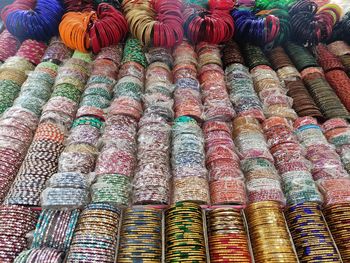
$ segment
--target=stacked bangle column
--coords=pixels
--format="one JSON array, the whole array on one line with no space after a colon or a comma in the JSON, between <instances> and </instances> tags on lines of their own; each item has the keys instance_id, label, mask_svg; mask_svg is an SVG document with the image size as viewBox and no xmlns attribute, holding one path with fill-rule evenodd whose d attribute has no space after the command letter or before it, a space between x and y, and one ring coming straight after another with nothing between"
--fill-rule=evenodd
<instances>
[{"instance_id":1,"label":"stacked bangle column","mask_svg":"<svg viewBox=\"0 0 350 263\"><path fill-rule=\"evenodd\" d=\"M335 146L337 152L341 158L344 167L347 172L350 173L350 126L346 120L338 118L334 118L336 119L331 119L325 122L322 126L323 132L329 143Z\"/></svg>"},{"instance_id":2,"label":"stacked bangle column","mask_svg":"<svg viewBox=\"0 0 350 263\"><path fill-rule=\"evenodd\" d=\"M172 172L173 176L172 185L173 192L172 201L174 203L181 201L194 201L203 204L208 204L210 200L208 180L208 174L205 163L204 140L202 130L194 118L183 116L175 119L172 129Z\"/></svg>"},{"instance_id":3,"label":"stacked bangle column","mask_svg":"<svg viewBox=\"0 0 350 263\"><path fill-rule=\"evenodd\" d=\"M199 81L201 85L202 98L203 102L204 115L203 117L204 121L212 120L231 121L236 116L229 98L226 86L224 72L222 68L222 64L220 50L217 45L213 45L203 42L196 46L198 57L198 71Z\"/></svg>"},{"instance_id":4,"label":"stacked bangle column","mask_svg":"<svg viewBox=\"0 0 350 263\"><path fill-rule=\"evenodd\" d=\"M308 91L304 85L299 72L294 66L292 62L287 55L282 47L276 47L269 52L269 59L272 65L278 76L283 87L287 89L287 95L293 99L293 107L296 112L300 117L307 116L311 116L317 118L321 118L323 117L320 111L316 105Z\"/></svg>"},{"instance_id":5,"label":"stacked bangle column","mask_svg":"<svg viewBox=\"0 0 350 263\"><path fill-rule=\"evenodd\" d=\"M58 163L58 173L53 175L48 181L46 189L42 192L41 199L41 204L43 208L51 208L58 209L62 208L69 209L80 208L89 202L89 188L93 178L89 174L94 171L96 158L98 154L98 145L105 117L104 112L107 107L109 107L113 84L115 83L121 58L121 47L115 46L101 51L92 64L92 72L81 98L80 106L78 110L69 135L65 143L65 148L60 157ZM118 57L118 61L115 62L110 59L105 59L109 56Z\"/></svg>"},{"instance_id":6,"label":"stacked bangle column","mask_svg":"<svg viewBox=\"0 0 350 263\"><path fill-rule=\"evenodd\" d=\"M285 210L285 214L298 257L300 263L317 262L342 262L339 255L338 251L337 251L331 235L329 232L327 225L322 214L320 205L312 202L306 202L299 204L291 205Z\"/></svg>"},{"instance_id":7,"label":"stacked bangle column","mask_svg":"<svg viewBox=\"0 0 350 263\"><path fill-rule=\"evenodd\" d=\"M137 167L133 182L133 204L168 204L170 199L170 179L171 175L170 164L170 155L171 123L174 117L172 96L173 90L171 67L172 67L172 58L169 50L161 48L150 49L149 55L150 63L146 71L145 82L145 93L143 97L144 105L144 114L139 121L138 130L138 134Z\"/></svg>"},{"instance_id":8,"label":"stacked bangle column","mask_svg":"<svg viewBox=\"0 0 350 263\"><path fill-rule=\"evenodd\" d=\"M260 123L256 119L249 117L238 117L233 122L233 136L241 161L241 168L245 175L248 200L249 203L254 203L264 201L275 201L284 204L285 200L281 186L280 177L278 174L274 165L274 160L269 151Z\"/></svg>"},{"instance_id":9,"label":"stacked bangle column","mask_svg":"<svg viewBox=\"0 0 350 263\"><path fill-rule=\"evenodd\" d=\"M239 209L229 208L214 208L207 213L207 227L209 238L210 262L216 263L224 261L228 263L233 262L248 263L252 262L250 252L248 246L248 240L242 213Z\"/></svg>"},{"instance_id":10,"label":"stacked bangle column","mask_svg":"<svg viewBox=\"0 0 350 263\"><path fill-rule=\"evenodd\" d=\"M0 208L0 257L1 262L6 263L13 263L15 258L22 250L26 249L27 245L27 237L28 233L34 229L38 218L38 213L29 208L21 206L12 206L2 205Z\"/></svg>"},{"instance_id":11,"label":"stacked bangle column","mask_svg":"<svg viewBox=\"0 0 350 263\"><path fill-rule=\"evenodd\" d=\"M15 99L18 95L20 91L22 85L27 78L26 72L34 69L35 65L39 64L42 57L46 48L46 44L33 40L25 40L22 44L17 52L14 57L9 57L0 68L0 93L1 97L0 104L0 115L7 109L12 106Z\"/></svg>"},{"instance_id":12,"label":"stacked bangle column","mask_svg":"<svg viewBox=\"0 0 350 263\"><path fill-rule=\"evenodd\" d=\"M311 171L314 179L321 189L324 199L324 204L325 206L347 202L350 200L350 190L349 192L350 178L348 173L347 173L342 165L340 157L336 152L334 146L330 145L322 132L322 128L318 124L316 120L310 117L298 118L294 124L295 130L299 140L306 151L306 157L313 165Z\"/></svg>"},{"instance_id":13,"label":"stacked bangle column","mask_svg":"<svg viewBox=\"0 0 350 263\"><path fill-rule=\"evenodd\" d=\"M343 262L346 262L350 260L350 246L348 241L349 237L348 233L350 232L349 224L347 223L350 216L350 202L349 198L339 200L337 203L326 206L323 210L324 215L328 224L330 230L341 255ZM345 169L349 174L350 170L350 125L343 119L331 119L322 124L323 131L329 143L335 146L337 152L340 156ZM340 182L334 187L341 186L337 189L339 194L344 193L348 195L348 191L349 183L348 179L344 179L344 181L339 180Z\"/></svg>"},{"instance_id":14,"label":"stacked bangle column","mask_svg":"<svg viewBox=\"0 0 350 263\"><path fill-rule=\"evenodd\" d=\"M87 205L81 213L77 226L74 232L71 246L70 246L66 260L67 263L84 262L99 263L97 262L114 263L115 261L115 252L117 244L117 238L121 211L117 208L109 204L103 203L93 203L88 205Z\"/></svg>"},{"instance_id":15,"label":"stacked bangle column","mask_svg":"<svg viewBox=\"0 0 350 263\"><path fill-rule=\"evenodd\" d=\"M203 223L203 212L200 206L197 204L189 202L178 202L167 209L165 213L165 263L178 262L187 262L185 261L194 262L206 262L206 250Z\"/></svg>"},{"instance_id":16,"label":"stacked bangle column","mask_svg":"<svg viewBox=\"0 0 350 263\"><path fill-rule=\"evenodd\" d=\"M144 71L147 64L141 45L137 39L129 38L126 43L124 50L122 64L119 71L118 81L113 89L114 93L114 98L109 109L106 124L102 138L103 145L97 160L95 172L97 176L96 182L92 187L92 202L107 202L119 205L128 205L130 201L131 182L136 164L136 142L137 124L142 114L142 110L141 95L143 90L144 76Z\"/></svg>"},{"instance_id":17,"label":"stacked bangle column","mask_svg":"<svg viewBox=\"0 0 350 263\"><path fill-rule=\"evenodd\" d=\"M162 210L149 207L133 207L125 210L123 214L123 219L120 234L120 239L118 253L118 258L116 262L120 263L127 262L145 262L147 261L157 263L162 263L162 214Z\"/></svg>"},{"instance_id":18,"label":"stacked bangle column","mask_svg":"<svg viewBox=\"0 0 350 263\"><path fill-rule=\"evenodd\" d=\"M10 57L15 55L20 45L20 41L5 29L0 35L0 65L7 59Z\"/></svg>"},{"instance_id":19,"label":"stacked bangle column","mask_svg":"<svg viewBox=\"0 0 350 263\"><path fill-rule=\"evenodd\" d=\"M193 118L197 120L197 121L201 121L203 116L202 112L203 110L201 98L200 85L197 79L197 56L192 45L185 41L184 40L181 44L174 48L173 55L174 59L173 76L175 85L174 98L174 113L176 118L183 116L188 116Z\"/></svg>"},{"instance_id":20,"label":"stacked bangle column","mask_svg":"<svg viewBox=\"0 0 350 263\"><path fill-rule=\"evenodd\" d=\"M287 53L300 73L305 84L313 99L323 115L327 119L337 117L349 118L349 113L339 99L336 94L326 80L324 74L322 70L319 66L316 60L310 52L306 48L290 42L285 45L285 49Z\"/></svg>"},{"instance_id":21,"label":"stacked bangle column","mask_svg":"<svg viewBox=\"0 0 350 263\"><path fill-rule=\"evenodd\" d=\"M228 123L219 121L208 121L204 123L203 128L205 142L206 158L206 163L209 173L209 182L211 201L212 205L233 204L237 204L244 205L246 202L246 192L244 178L243 174L240 168L240 160L234 149L234 143L232 137L231 127Z\"/></svg>"},{"instance_id":22,"label":"stacked bangle column","mask_svg":"<svg viewBox=\"0 0 350 263\"><path fill-rule=\"evenodd\" d=\"M246 61L248 65L253 78L254 84L255 89L259 96L263 104L265 115L266 117L270 117L275 116L284 117L290 120L295 120L297 116L296 112L292 109L292 105L293 101L290 97L286 95L287 91L283 88L277 75L275 71L271 67L269 62L263 53L260 47L249 44L245 44L244 47L244 53Z\"/></svg>"},{"instance_id":23,"label":"stacked bangle column","mask_svg":"<svg viewBox=\"0 0 350 263\"><path fill-rule=\"evenodd\" d=\"M239 46L235 42L231 42L227 44L223 50L223 60L225 67L225 74L226 82L230 95L230 99L234 109L238 117L245 116L253 117L259 120L259 121L263 121L265 118L263 111L262 104L259 99L254 89L254 85L253 80L248 68L244 66L244 60L240 52Z\"/></svg>"},{"instance_id":24,"label":"stacked bangle column","mask_svg":"<svg viewBox=\"0 0 350 263\"><path fill-rule=\"evenodd\" d=\"M348 95L350 91L350 79L345 72L345 68L341 62L334 54L329 51L325 45L319 44L316 48L318 62L322 67L325 73L325 77L328 82L334 90L343 104L349 112L350 108L350 99Z\"/></svg>"},{"instance_id":25,"label":"stacked bangle column","mask_svg":"<svg viewBox=\"0 0 350 263\"><path fill-rule=\"evenodd\" d=\"M0 123L0 146L1 150L0 155L1 164L2 162L0 185L0 202L4 199L9 190L12 183L21 165L32 139L38 124L41 112L44 105L50 97L55 78L57 74L58 66L66 57L70 56L70 52L66 49L62 43L58 41L55 45L51 44L48 48L41 63L36 67L34 71L29 73L27 80L23 83L21 92L18 98L14 101L14 105L10 108L1 116ZM61 60L51 61L49 57L59 57L63 58ZM57 45L63 48L57 51ZM53 56L48 55L49 51Z\"/></svg>"},{"instance_id":26,"label":"stacked bangle column","mask_svg":"<svg viewBox=\"0 0 350 263\"><path fill-rule=\"evenodd\" d=\"M44 107L40 122L31 145L21 168L9 193L6 198L5 202L11 204L19 204L37 206L40 204L40 195L47 181L58 170L58 159L64 147L64 139L65 135L71 126L78 108L80 97L84 89L88 77L90 73L89 64L91 60L90 54L85 54L75 51L73 57L66 62L59 70L54 87L54 91L49 100Z\"/></svg>"},{"instance_id":27,"label":"stacked bangle column","mask_svg":"<svg viewBox=\"0 0 350 263\"><path fill-rule=\"evenodd\" d=\"M327 206L323 209L323 213L327 222L328 226L342 258L343 262L348 262L350 259L350 245L348 241L349 240L350 226L348 222L350 215L350 203L348 202L341 203Z\"/></svg>"},{"instance_id":28,"label":"stacked bangle column","mask_svg":"<svg viewBox=\"0 0 350 263\"><path fill-rule=\"evenodd\" d=\"M311 174L311 166L308 160L304 156L304 150L299 143L298 139L293 132L293 127L288 123L287 119L279 117L271 117L264 122L263 127L265 136L271 153L274 158L276 167L281 177L283 185L283 188L287 204L292 205L307 202L312 202L321 203L322 199Z\"/></svg>"},{"instance_id":29,"label":"stacked bangle column","mask_svg":"<svg viewBox=\"0 0 350 263\"><path fill-rule=\"evenodd\" d=\"M176 118L172 128L172 189L173 191L172 202L191 200L206 204L209 203L209 189L208 185L207 172L205 165L204 140L202 131L198 123L204 118L201 100L201 91L199 82L197 79L197 65L198 67L197 54L192 46L184 40L179 46L175 48L173 53L174 59L174 66L173 73L175 84L175 93L174 97L175 101L174 109Z\"/></svg>"},{"instance_id":30,"label":"stacked bangle column","mask_svg":"<svg viewBox=\"0 0 350 263\"><path fill-rule=\"evenodd\" d=\"M293 246L283 214L282 210L278 202L269 201L265 201L248 205L244 211L246 216L248 225L250 238L254 255L254 261L257 263L284 262L293 263L298 261L294 251Z\"/></svg>"}]
</instances>

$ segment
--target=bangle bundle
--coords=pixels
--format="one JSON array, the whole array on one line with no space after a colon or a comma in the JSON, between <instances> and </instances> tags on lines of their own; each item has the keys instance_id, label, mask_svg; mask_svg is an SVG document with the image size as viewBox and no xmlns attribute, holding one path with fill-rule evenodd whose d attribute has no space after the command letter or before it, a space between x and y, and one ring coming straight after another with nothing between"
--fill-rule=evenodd
<instances>
[{"instance_id":1,"label":"bangle bundle","mask_svg":"<svg viewBox=\"0 0 350 263\"><path fill-rule=\"evenodd\" d=\"M78 221L80 210L63 211L44 209L40 214L34 233L33 241L31 247L38 249L47 247L57 249L61 251L67 251L70 245L73 235L74 229Z\"/></svg>"},{"instance_id":2,"label":"bangle bundle","mask_svg":"<svg viewBox=\"0 0 350 263\"><path fill-rule=\"evenodd\" d=\"M328 50L326 46L319 44L316 49L316 50L319 63L322 67L325 72L325 77L328 82L334 90L343 104L349 112L350 108L350 99L348 95L350 91L350 79L345 72L345 68L341 62L341 60Z\"/></svg>"},{"instance_id":3,"label":"bangle bundle","mask_svg":"<svg viewBox=\"0 0 350 263\"><path fill-rule=\"evenodd\" d=\"M34 40L28 39L23 42L20 47L16 54L16 56L18 56L23 58L30 62L34 65L38 65L40 62L42 58L47 47L45 43Z\"/></svg>"},{"instance_id":4,"label":"bangle bundle","mask_svg":"<svg viewBox=\"0 0 350 263\"><path fill-rule=\"evenodd\" d=\"M278 18L279 20L279 29L278 34L273 41L273 45L276 46L280 45L284 43L289 39L290 39L291 34L291 30L290 17L288 11L283 9L272 9L270 10L265 10L261 11L256 15L272 15ZM269 46L266 47L269 48Z\"/></svg>"},{"instance_id":5,"label":"bangle bundle","mask_svg":"<svg viewBox=\"0 0 350 263\"><path fill-rule=\"evenodd\" d=\"M211 197L211 202L213 205L232 204L246 204L246 194L243 174L240 169L240 161L234 150L234 143L232 139L230 126L227 123L218 121L206 121L203 127L204 132L206 156L206 166L208 167L209 175L209 185Z\"/></svg>"},{"instance_id":6,"label":"bangle bundle","mask_svg":"<svg viewBox=\"0 0 350 263\"><path fill-rule=\"evenodd\" d=\"M204 110L203 113L203 118L205 121L212 120L231 121L235 116L235 112L230 101L225 81L225 74L222 68L221 69L222 63L219 47L215 45L202 42L196 46L198 57L199 81L201 85L202 98Z\"/></svg>"},{"instance_id":7,"label":"bangle bundle","mask_svg":"<svg viewBox=\"0 0 350 263\"><path fill-rule=\"evenodd\" d=\"M198 121L202 120L202 104L199 81L197 79L197 67L196 69L197 61L197 55L192 45L185 41L184 41L175 48L173 53L174 59L174 64L173 73L175 86L174 97L174 108L175 118L183 116L190 116Z\"/></svg>"},{"instance_id":8,"label":"bangle bundle","mask_svg":"<svg viewBox=\"0 0 350 263\"><path fill-rule=\"evenodd\" d=\"M250 73L249 74L249 69L240 63L234 63L227 66L225 70L226 84L229 90L230 96L230 100L237 115L238 116L248 116L253 117L262 122L265 118L261 102L260 102L259 98L255 92L254 87L253 80Z\"/></svg>"},{"instance_id":9,"label":"bangle bundle","mask_svg":"<svg viewBox=\"0 0 350 263\"><path fill-rule=\"evenodd\" d=\"M330 231L342 258L343 261L347 261L350 260L350 247L348 241L347 241L349 237L347 233L350 231L349 226L346 222L349 215L350 207L348 202L343 204L334 205L326 207L322 211L323 213Z\"/></svg>"},{"instance_id":10,"label":"bangle bundle","mask_svg":"<svg viewBox=\"0 0 350 263\"><path fill-rule=\"evenodd\" d=\"M136 171L133 182L133 204L168 204L170 200L170 178L171 174L170 167L170 152L171 126L168 122L173 121L172 78L171 70L167 64L156 60L159 56L154 53L149 55L154 62L149 64L145 76L145 93L143 97L145 111L138 124L138 145L137 156L138 162ZM171 57L170 50L163 49L162 53L167 53Z\"/></svg>"},{"instance_id":11,"label":"bangle bundle","mask_svg":"<svg viewBox=\"0 0 350 263\"><path fill-rule=\"evenodd\" d=\"M327 119L340 117L341 118L349 118L349 113L325 78L322 72L317 68L308 68L309 72L303 71L302 75L304 75L303 80L305 84L317 105L320 109L322 113Z\"/></svg>"},{"instance_id":12,"label":"bangle bundle","mask_svg":"<svg viewBox=\"0 0 350 263\"><path fill-rule=\"evenodd\" d=\"M4 30L0 35L0 62L3 62L10 57L15 55L17 50L18 49L20 44L16 37L13 36L8 30Z\"/></svg>"},{"instance_id":13,"label":"bangle bundle","mask_svg":"<svg viewBox=\"0 0 350 263\"><path fill-rule=\"evenodd\" d=\"M50 41L49 45L44 54L42 58L42 62L51 62L55 64L59 65L67 60L71 57L72 53L72 51L67 47L64 44L59 37L53 37Z\"/></svg>"},{"instance_id":14,"label":"bangle bundle","mask_svg":"<svg viewBox=\"0 0 350 263\"><path fill-rule=\"evenodd\" d=\"M282 261L292 263L298 262L297 258L295 254L289 232L279 203L271 201L266 201L249 205L244 211L246 216L248 225L250 238L254 254L254 258L255 262L280 262ZM266 249L267 246L270 249Z\"/></svg>"},{"instance_id":15,"label":"bangle bundle","mask_svg":"<svg viewBox=\"0 0 350 263\"><path fill-rule=\"evenodd\" d=\"M328 142L316 120L310 117L298 118L294 124L298 138L302 145L306 150L306 154L305 156L313 165L311 172L314 179L317 182L324 188L323 190L328 188L333 179L348 179L349 175L345 170L343 166L340 158L333 147ZM328 193L327 192L324 200L326 205L333 201L327 198ZM333 198L335 198L336 194L333 194Z\"/></svg>"},{"instance_id":16,"label":"bangle bundle","mask_svg":"<svg viewBox=\"0 0 350 263\"><path fill-rule=\"evenodd\" d=\"M258 45L271 43L278 36L280 28L280 23L279 18L275 16L270 14L262 17L255 14L252 10L244 9L234 9L231 14L235 22L236 32L235 36L241 40L250 42L254 43Z\"/></svg>"},{"instance_id":17,"label":"bangle bundle","mask_svg":"<svg viewBox=\"0 0 350 263\"><path fill-rule=\"evenodd\" d=\"M41 206L45 209L76 209L81 208L89 202L89 190L91 179L87 176L83 174L76 172L61 172L53 175L51 177L46 183L46 187L41 193Z\"/></svg>"},{"instance_id":18,"label":"bangle bundle","mask_svg":"<svg viewBox=\"0 0 350 263\"><path fill-rule=\"evenodd\" d=\"M349 189L350 185L350 178L347 178L343 177L345 178L336 178L324 179L319 181L318 184L320 190L323 195L324 202L323 202L325 206L330 206L349 203L350 201L350 193Z\"/></svg>"},{"instance_id":19,"label":"bangle bundle","mask_svg":"<svg viewBox=\"0 0 350 263\"><path fill-rule=\"evenodd\" d=\"M127 206L129 202L131 189L131 181L129 177L123 175L115 174L107 174L103 175L98 175L96 182L92 185L91 190L91 198L93 203L108 203L121 206Z\"/></svg>"},{"instance_id":20,"label":"bangle bundle","mask_svg":"<svg viewBox=\"0 0 350 263\"><path fill-rule=\"evenodd\" d=\"M165 240L166 244L165 253L166 262L192 261L205 262L206 260L206 251L203 227L203 212L198 204L187 202L179 202L167 208L165 215Z\"/></svg>"},{"instance_id":21,"label":"bangle bundle","mask_svg":"<svg viewBox=\"0 0 350 263\"><path fill-rule=\"evenodd\" d=\"M322 214L320 205L310 202L306 202L287 207L285 213L286 218L299 260L301 262L309 262L315 260L322 262L342 262L335 245ZM300 233L304 233L301 236Z\"/></svg>"},{"instance_id":22,"label":"bangle bundle","mask_svg":"<svg viewBox=\"0 0 350 263\"><path fill-rule=\"evenodd\" d=\"M21 40L32 39L40 41L47 41L58 33L57 29L62 17L64 10L62 3L58 0L42 0L32 1L16 0L15 2L5 7L1 13L2 20L4 21L9 32Z\"/></svg>"},{"instance_id":23,"label":"bangle bundle","mask_svg":"<svg viewBox=\"0 0 350 263\"><path fill-rule=\"evenodd\" d=\"M293 99L293 108L299 116L310 116L318 118L322 118L323 117L320 111L316 105L308 91L301 80L301 76L297 69L294 66L291 60L282 47L276 47L270 51L268 55L270 61L280 80L282 84L287 90L287 95Z\"/></svg>"},{"instance_id":24,"label":"bangle bundle","mask_svg":"<svg viewBox=\"0 0 350 263\"><path fill-rule=\"evenodd\" d=\"M208 175L205 163L204 140L202 130L195 120L186 116L176 118L172 128L172 155L173 193L173 197L172 199L173 203L188 200L204 204L210 203L209 194Z\"/></svg>"},{"instance_id":25,"label":"bangle bundle","mask_svg":"<svg viewBox=\"0 0 350 263\"><path fill-rule=\"evenodd\" d=\"M178 0L169 1L161 0L152 1L148 0L134 1L128 0L123 2L122 7L129 25L131 33L145 46L149 46L151 45L156 47L160 46L169 48L181 42L183 37L182 18L182 10L183 6L182 1Z\"/></svg>"},{"instance_id":26,"label":"bangle bundle","mask_svg":"<svg viewBox=\"0 0 350 263\"><path fill-rule=\"evenodd\" d=\"M262 201L275 201L284 204L285 200L283 193L279 176L273 163L274 159L270 153L261 126L257 120L251 117L238 117L233 122L233 134L234 142L241 160L241 168L245 175L248 200L249 203L256 203Z\"/></svg>"},{"instance_id":27,"label":"bangle bundle","mask_svg":"<svg viewBox=\"0 0 350 263\"><path fill-rule=\"evenodd\" d=\"M229 40L225 45L222 50L222 59L224 67L225 68L228 66L232 64L238 63L239 64L244 64L245 62L243 57L241 53L239 45L234 41L233 40Z\"/></svg>"},{"instance_id":28,"label":"bangle bundle","mask_svg":"<svg viewBox=\"0 0 350 263\"><path fill-rule=\"evenodd\" d=\"M17 255L24 250L27 246L27 241L26 236L30 231L34 230L37 220L38 214L30 208L19 206L10 206L2 205L0 208L0 223L1 227L0 238L1 241L0 246L1 250L0 257L1 262L8 263L13 262Z\"/></svg>"},{"instance_id":29,"label":"bangle bundle","mask_svg":"<svg viewBox=\"0 0 350 263\"><path fill-rule=\"evenodd\" d=\"M253 80L255 89L263 105L263 107L266 117L278 116L293 120L297 118L297 115L292 107L292 99L286 95L286 91L283 87L279 78L275 71L269 66L270 64L260 48L261 47L256 46L248 45L245 48L245 55L252 63L255 67L250 70ZM253 54L257 54L260 56L253 60L250 59Z\"/></svg>"},{"instance_id":30,"label":"bangle bundle","mask_svg":"<svg viewBox=\"0 0 350 263\"><path fill-rule=\"evenodd\" d=\"M81 213L76 229L75 228L73 239L66 259L67 263L71 263L84 260L88 260L92 263L96 263L100 262L111 263L115 262L115 252L117 244L117 238L121 211L118 209L108 204L100 203L93 203L88 205L87 205Z\"/></svg>"},{"instance_id":31,"label":"bangle bundle","mask_svg":"<svg viewBox=\"0 0 350 263\"><path fill-rule=\"evenodd\" d=\"M271 67L272 66L267 58L264 54L262 49L258 46L248 43L246 43L242 45L242 51L246 65L249 69L250 70L251 70L257 66L266 65Z\"/></svg>"},{"instance_id":32,"label":"bangle bundle","mask_svg":"<svg viewBox=\"0 0 350 263\"><path fill-rule=\"evenodd\" d=\"M318 63L314 57L308 49L300 45L296 44L292 42L287 42L285 46L285 50L289 57L293 62L298 71L300 72L305 69L311 67L318 67Z\"/></svg>"},{"instance_id":33,"label":"bangle bundle","mask_svg":"<svg viewBox=\"0 0 350 263\"><path fill-rule=\"evenodd\" d=\"M95 202L101 201L119 205L127 206L130 200L131 182L134 174L136 163L136 151L137 147L136 143L137 127L137 123L142 114L141 93L143 89L144 73L144 66L147 62L139 41L130 37L126 43L123 54L122 64L119 70L119 79L117 83L113 83L114 98L108 111L103 135L101 137L103 145L96 163L95 171L97 175L97 181L92 187L92 197Z\"/></svg>"},{"instance_id":34,"label":"bangle bundle","mask_svg":"<svg viewBox=\"0 0 350 263\"><path fill-rule=\"evenodd\" d=\"M324 6L320 7L316 3L311 0L300 0L291 7L289 11L290 17L290 22L292 27L292 31L295 41L301 44L308 46L312 46L317 44L323 40L327 40L331 36L333 27L335 23L339 21L341 13L340 7L335 4L328 4Z\"/></svg>"},{"instance_id":35,"label":"bangle bundle","mask_svg":"<svg viewBox=\"0 0 350 263\"><path fill-rule=\"evenodd\" d=\"M150 261L156 263L160 263L162 259L162 211L154 208L144 208L132 207L134 208L129 208L124 211L122 225L120 231L120 238L117 262L130 261Z\"/></svg>"},{"instance_id":36,"label":"bangle bundle","mask_svg":"<svg viewBox=\"0 0 350 263\"><path fill-rule=\"evenodd\" d=\"M342 41L336 41L331 43L327 45L327 47L329 51L330 51L339 58L341 62L345 68L345 71L349 77L350 75L350 47L346 42Z\"/></svg>"},{"instance_id":37,"label":"bangle bundle","mask_svg":"<svg viewBox=\"0 0 350 263\"><path fill-rule=\"evenodd\" d=\"M251 263L251 257L248 245L247 236L242 216L241 211L233 208L216 208L209 211L207 215L208 222L210 261L214 263L223 262L230 262Z\"/></svg>"},{"instance_id":38,"label":"bangle bundle","mask_svg":"<svg viewBox=\"0 0 350 263\"><path fill-rule=\"evenodd\" d=\"M327 121L323 125L323 131L329 143L335 146L337 152L341 158L344 167L347 172L350 173L350 127L348 123L343 119L339 119L331 119Z\"/></svg>"},{"instance_id":39,"label":"bangle bundle","mask_svg":"<svg viewBox=\"0 0 350 263\"><path fill-rule=\"evenodd\" d=\"M69 48L78 50L82 52L86 52L91 49L94 53L98 53L102 48L118 44L125 36L128 30L127 23L122 13L109 4L103 3L98 6L97 11L85 12L69 12L64 15L59 26L60 35L63 41Z\"/></svg>"},{"instance_id":40,"label":"bangle bundle","mask_svg":"<svg viewBox=\"0 0 350 263\"><path fill-rule=\"evenodd\" d=\"M34 70L34 65L39 64L42 57L46 48L46 44L33 40L25 40L22 44L15 56L8 58L5 63L1 65L0 70L0 92L1 96L0 103L0 113L2 113L12 105L15 99L19 94L20 88L27 78L26 72Z\"/></svg>"},{"instance_id":41,"label":"bangle bundle","mask_svg":"<svg viewBox=\"0 0 350 263\"><path fill-rule=\"evenodd\" d=\"M293 132L293 128L288 123L287 119L278 117L271 117L264 122L263 127L265 136L271 153L274 158L275 165L282 179L284 193L286 198L287 204L296 204L306 202L316 202L320 203L322 199L313 180L310 170L310 165L308 161L304 156L304 152L296 137Z\"/></svg>"},{"instance_id":42,"label":"bangle bundle","mask_svg":"<svg viewBox=\"0 0 350 263\"><path fill-rule=\"evenodd\" d=\"M218 44L229 40L233 37L235 29L234 21L233 20L229 13L229 10L225 10L215 9L207 10L199 6L195 5L190 5L185 8L183 16L184 16L184 29L186 37L194 44L202 42L207 42L213 44Z\"/></svg>"},{"instance_id":43,"label":"bangle bundle","mask_svg":"<svg viewBox=\"0 0 350 263\"><path fill-rule=\"evenodd\" d=\"M338 59L336 55L335 55L329 50L328 50L327 46L320 44L316 47L317 60L319 64L323 69L325 73L335 70L342 70L344 71L345 69L340 60L341 59Z\"/></svg>"}]
</instances>

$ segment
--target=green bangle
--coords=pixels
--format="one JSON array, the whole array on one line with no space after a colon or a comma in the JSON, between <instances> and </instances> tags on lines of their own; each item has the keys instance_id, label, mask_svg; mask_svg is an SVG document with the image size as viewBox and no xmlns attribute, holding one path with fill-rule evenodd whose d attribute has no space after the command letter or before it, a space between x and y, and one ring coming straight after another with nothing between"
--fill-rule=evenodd
<instances>
[{"instance_id":1,"label":"green bangle","mask_svg":"<svg viewBox=\"0 0 350 263\"><path fill-rule=\"evenodd\" d=\"M90 95L88 96L84 96L80 104L80 106L90 106L102 109L109 107L110 103L110 101L106 99L105 98L98 95Z\"/></svg>"},{"instance_id":2,"label":"green bangle","mask_svg":"<svg viewBox=\"0 0 350 263\"><path fill-rule=\"evenodd\" d=\"M90 125L96 128L101 129L103 125L103 123L100 119L93 117L89 117L83 116L85 117L81 117L75 120L72 125L72 128L76 127L80 125Z\"/></svg>"},{"instance_id":3,"label":"green bangle","mask_svg":"<svg viewBox=\"0 0 350 263\"><path fill-rule=\"evenodd\" d=\"M247 43L243 45L243 52L245 59L246 63L250 70L260 65L266 65L272 67L272 66L265 55L260 47L258 46Z\"/></svg>"},{"instance_id":4,"label":"green bangle","mask_svg":"<svg viewBox=\"0 0 350 263\"><path fill-rule=\"evenodd\" d=\"M309 67L319 67L315 57L311 54L308 49L302 46L295 44L291 42L287 42L285 46L286 53L288 54L295 66L298 70L300 72L305 69Z\"/></svg>"},{"instance_id":5,"label":"green bangle","mask_svg":"<svg viewBox=\"0 0 350 263\"><path fill-rule=\"evenodd\" d=\"M97 88L89 87L84 92L84 96L97 95L98 95L105 98L105 99L110 100L112 99L112 94L105 89L96 87Z\"/></svg>"},{"instance_id":6,"label":"green bangle","mask_svg":"<svg viewBox=\"0 0 350 263\"><path fill-rule=\"evenodd\" d=\"M76 58L84 61L90 63L92 60L92 54L90 53L83 53L77 50L75 50L73 54L72 58Z\"/></svg>"},{"instance_id":7,"label":"green bangle","mask_svg":"<svg viewBox=\"0 0 350 263\"><path fill-rule=\"evenodd\" d=\"M56 86L54 92L52 93L52 97L55 97L60 96L68 98L77 103L79 103L81 95L82 92L73 85L71 84L63 83Z\"/></svg>"},{"instance_id":8,"label":"green bangle","mask_svg":"<svg viewBox=\"0 0 350 263\"><path fill-rule=\"evenodd\" d=\"M44 62L41 62L40 65L39 63L35 69L35 71L37 71L42 68L48 68L56 72L57 72L59 67L58 65L48 61Z\"/></svg>"},{"instance_id":9,"label":"green bangle","mask_svg":"<svg viewBox=\"0 0 350 263\"><path fill-rule=\"evenodd\" d=\"M123 54L123 58L122 62L123 64L132 61L140 64L144 67L146 68L148 63L146 58L140 41L135 38L128 38L128 39L125 46Z\"/></svg>"}]
</instances>

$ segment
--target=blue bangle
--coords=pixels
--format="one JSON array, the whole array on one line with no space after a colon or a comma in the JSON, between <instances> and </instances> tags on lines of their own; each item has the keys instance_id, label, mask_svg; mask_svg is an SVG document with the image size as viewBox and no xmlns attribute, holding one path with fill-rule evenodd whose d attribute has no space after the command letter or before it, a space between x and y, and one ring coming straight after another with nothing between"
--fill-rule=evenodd
<instances>
[{"instance_id":1,"label":"blue bangle","mask_svg":"<svg viewBox=\"0 0 350 263\"><path fill-rule=\"evenodd\" d=\"M52 36L57 35L58 31L58 27L64 12L63 3L59 0L38 0L36 6L33 11L27 10L15 10L8 14L6 21L4 21L9 32L18 38L22 41L28 39L32 39L40 41L48 41Z\"/></svg>"}]
</instances>

